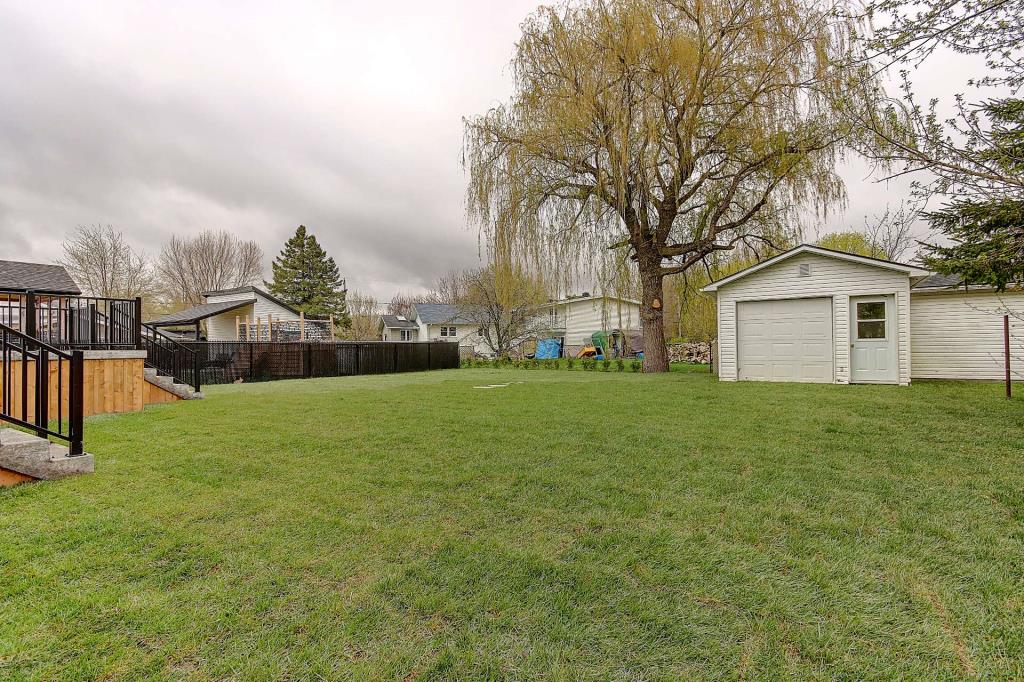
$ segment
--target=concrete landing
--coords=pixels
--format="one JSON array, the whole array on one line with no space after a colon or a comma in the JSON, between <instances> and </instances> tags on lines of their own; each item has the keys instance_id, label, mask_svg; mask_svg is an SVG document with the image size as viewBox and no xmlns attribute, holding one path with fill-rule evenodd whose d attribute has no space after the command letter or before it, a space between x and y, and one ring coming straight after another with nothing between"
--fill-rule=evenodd
<instances>
[{"instance_id":1,"label":"concrete landing","mask_svg":"<svg viewBox=\"0 0 1024 682\"><path fill-rule=\"evenodd\" d=\"M0 430L0 468L39 480L52 480L70 476L90 473L94 472L94 460L91 454L69 456L67 447L19 430L5 428Z\"/></svg>"}]
</instances>

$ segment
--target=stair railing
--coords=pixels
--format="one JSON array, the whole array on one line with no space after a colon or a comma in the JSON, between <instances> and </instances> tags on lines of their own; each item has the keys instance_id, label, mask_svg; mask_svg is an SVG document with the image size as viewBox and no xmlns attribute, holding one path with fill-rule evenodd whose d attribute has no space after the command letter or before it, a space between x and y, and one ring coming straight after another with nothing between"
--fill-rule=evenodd
<instances>
[{"instance_id":1,"label":"stair railing","mask_svg":"<svg viewBox=\"0 0 1024 682\"><path fill-rule=\"evenodd\" d=\"M44 439L51 436L68 442L69 456L83 455L84 375L84 355L82 350L64 351L21 332L0 322L0 420L31 431Z\"/></svg>"},{"instance_id":2,"label":"stair railing","mask_svg":"<svg viewBox=\"0 0 1024 682\"><path fill-rule=\"evenodd\" d=\"M155 369L160 373L171 376L175 380L192 386L197 393L201 390L201 382L199 360L197 353L192 349L171 338L157 328L145 323L141 323L141 346L147 353L145 365Z\"/></svg>"}]
</instances>

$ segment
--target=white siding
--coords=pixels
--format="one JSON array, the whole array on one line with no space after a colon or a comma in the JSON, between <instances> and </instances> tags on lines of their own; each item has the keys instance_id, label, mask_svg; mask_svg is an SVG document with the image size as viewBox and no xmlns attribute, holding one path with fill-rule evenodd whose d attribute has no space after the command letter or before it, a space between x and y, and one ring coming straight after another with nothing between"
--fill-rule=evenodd
<instances>
[{"instance_id":1,"label":"white siding","mask_svg":"<svg viewBox=\"0 0 1024 682\"><path fill-rule=\"evenodd\" d=\"M239 308L206 319L206 329L207 339L211 341L231 341L236 340L237 329L236 322L236 316L239 316L244 323L246 314L250 317L250 320L254 320L253 306L250 305Z\"/></svg>"},{"instance_id":2,"label":"white siding","mask_svg":"<svg viewBox=\"0 0 1024 682\"><path fill-rule=\"evenodd\" d=\"M717 293L719 375L722 380L737 381L736 326L736 303L745 300L772 300L831 296L833 303L833 329L835 382L849 383L849 300L850 296L877 294L895 294L898 336L899 384L907 384L910 380L909 276L902 272L810 253L802 253L765 268L721 287ZM810 276L799 276L800 265L810 266Z\"/></svg>"},{"instance_id":3,"label":"white siding","mask_svg":"<svg viewBox=\"0 0 1024 682\"><path fill-rule=\"evenodd\" d=\"M592 334L597 331L610 331L614 329L631 330L639 330L641 326L639 308L637 304L610 298L598 297L589 297L567 301L560 305L559 315L564 319L565 329L565 346L589 345Z\"/></svg>"},{"instance_id":4,"label":"white siding","mask_svg":"<svg viewBox=\"0 0 1024 682\"><path fill-rule=\"evenodd\" d=\"M1015 318L1011 314L1011 355L1018 357L1024 354L1024 292L1016 291L1000 294L989 292L916 292L912 295L911 322L913 359L912 377L926 379L1002 379L1004 375L1003 324L1001 311L1006 308L1021 317Z\"/></svg>"},{"instance_id":5,"label":"white siding","mask_svg":"<svg viewBox=\"0 0 1024 682\"><path fill-rule=\"evenodd\" d=\"M269 315L273 316L274 321L299 321L299 315L256 292L248 291L241 292L213 295L204 297L207 303L252 299L254 302L252 306L246 306L207 319L207 338L211 341L227 341L236 339L236 315L244 323L246 314L250 319L250 323L255 326L257 317L261 319L261 324L265 325Z\"/></svg>"}]
</instances>

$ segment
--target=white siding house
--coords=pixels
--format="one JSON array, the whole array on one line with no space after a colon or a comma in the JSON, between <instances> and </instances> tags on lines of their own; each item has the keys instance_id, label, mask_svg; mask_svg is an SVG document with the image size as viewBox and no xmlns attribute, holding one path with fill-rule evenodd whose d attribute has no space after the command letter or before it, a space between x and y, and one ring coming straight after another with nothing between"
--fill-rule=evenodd
<instances>
[{"instance_id":1,"label":"white siding house","mask_svg":"<svg viewBox=\"0 0 1024 682\"><path fill-rule=\"evenodd\" d=\"M719 378L725 381L749 380L845 383L889 383L905 385L918 378L998 379L1003 375L1002 311L1016 313L1013 335L1024 336L1024 292L1018 289L1000 294L985 289L965 291L959 279L937 276L915 266L859 256L808 245L803 245L704 287L704 291L717 297Z\"/></svg>"},{"instance_id":2,"label":"white siding house","mask_svg":"<svg viewBox=\"0 0 1024 682\"><path fill-rule=\"evenodd\" d=\"M271 316L275 322L298 322L300 318L298 311L260 289L250 286L209 292L204 293L204 302L209 303L219 303L233 301L252 301L247 305L207 318L207 341L232 341L237 339L237 324L248 319L251 325L255 326L258 318L263 326Z\"/></svg>"},{"instance_id":3,"label":"white siding house","mask_svg":"<svg viewBox=\"0 0 1024 682\"><path fill-rule=\"evenodd\" d=\"M609 296L593 296L585 295L550 302L542 307L543 314L547 316L552 337L563 339L564 355L574 355L582 347L590 344L592 334L599 331L610 332L614 330L627 331L638 331L641 327L639 301Z\"/></svg>"}]
</instances>

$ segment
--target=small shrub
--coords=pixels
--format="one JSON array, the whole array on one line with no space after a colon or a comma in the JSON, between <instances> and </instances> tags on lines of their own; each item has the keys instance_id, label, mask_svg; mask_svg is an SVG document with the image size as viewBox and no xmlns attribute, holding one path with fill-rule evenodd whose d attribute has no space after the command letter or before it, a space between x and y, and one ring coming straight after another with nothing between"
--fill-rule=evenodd
<instances>
[{"instance_id":1,"label":"small shrub","mask_svg":"<svg viewBox=\"0 0 1024 682\"><path fill-rule=\"evenodd\" d=\"M630 367L632 372L640 372L642 368L642 361L638 360L631 360Z\"/></svg>"},{"instance_id":2,"label":"small shrub","mask_svg":"<svg viewBox=\"0 0 1024 682\"><path fill-rule=\"evenodd\" d=\"M462 358L460 361L460 367L464 368L468 368L472 367L472 359L470 358Z\"/></svg>"},{"instance_id":3,"label":"small shrub","mask_svg":"<svg viewBox=\"0 0 1024 682\"><path fill-rule=\"evenodd\" d=\"M606 359L601 362L602 367L602 371L606 372L610 370L611 365L611 361L607 359Z\"/></svg>"},{"instance_id":4,"label":"small shrub","mask_svg":"<svg viewBox=\"0 0 1024 682\"><path fill-rule=\"evenodd\" d=\"M582 360L583 369L587 371L593 371L596 366L596 360L591 358L587 358Z\"/></svg>"},{"instance_id":5,"label":"small shrub","mask_svg":"<svg viewBox=\"0 0 1024 682\"><path fill-rule=\"evenodd\" d=\"M494 358L491 362L491 366L494 368L499 368L502 366L502 362L500 358Z\"/></svg>"},{"instance_id":6,"label":"small shrub","mask_svg":"<svg viewBox=\"0 0 1024 682\"><path fill-rule=\"evenodd\" d=\"M530 365L531 369L538 369L540 366L540 362L537 358L532 358L530 361Z\"/></svg>"},{"instance_id":7,"label":"small shrub","mask_svg":"<svg viewBox=\"0 0 1024 682\"><path fill-rule=\"evenodd\" d=\"M571 371L574 367L575 363L575 359L570 357L569 359L568 357L566 364L566 368Z\"/></svg>"},{"instance_id":8,"label":"small shrub","mask_svg":"<svg viewBox=\"0 0 1024 682\"><path fill-rule=\"evenodd\" d=\"M621 372L623 372L625 368L625 364L623 360L620 358L615 361L616 367L616 371Z\"/></svg>"}]
</instances>

